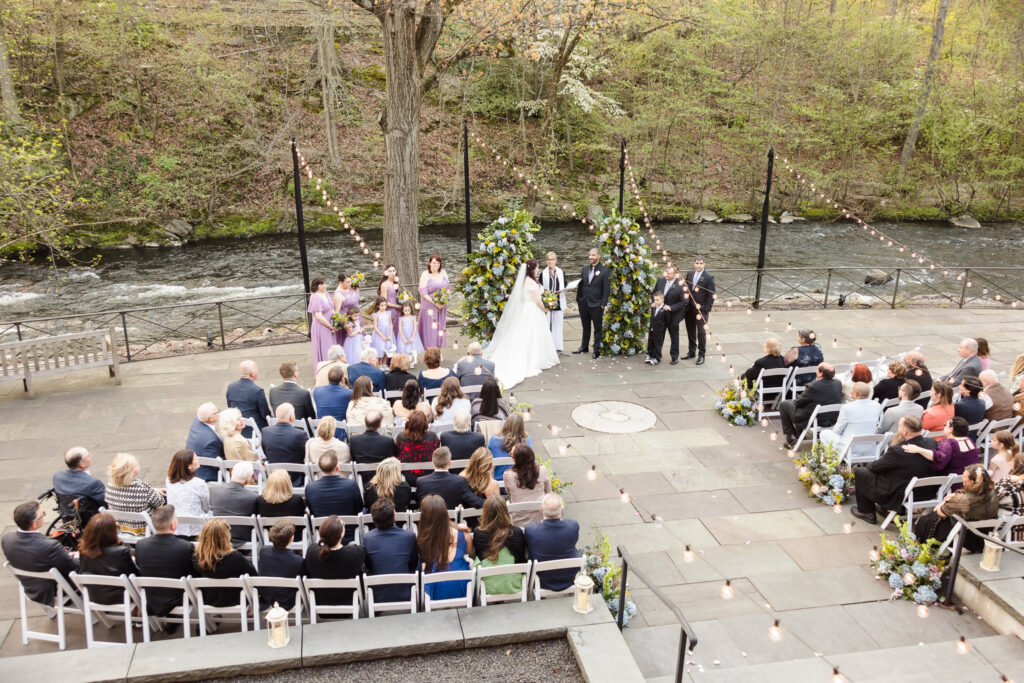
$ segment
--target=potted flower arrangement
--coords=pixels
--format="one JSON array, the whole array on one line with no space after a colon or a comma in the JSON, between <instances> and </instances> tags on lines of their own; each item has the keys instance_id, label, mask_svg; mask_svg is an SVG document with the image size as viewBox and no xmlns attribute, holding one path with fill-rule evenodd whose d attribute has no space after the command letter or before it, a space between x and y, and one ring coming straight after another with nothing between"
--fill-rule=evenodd
<instances>
[{"instance_id":1,"label":"potted flower arrangement","mask_svg":"<svg viewBox=\"0 0 1024 683\"><path fill-rule=\"evenodd\" d=\"M756 412L754 403L751 397L752 390L745 379L730 384L718 391L715 410L731 424L739 426L750 426L756 422Z\"/></svg>"},{"instance_id":2,"label":"potted flower arrangement","mask_svg":"<svg viewBox=\"0 0 1024 683\"><path fill-rule=\"evenodd\" d=\"M899 533L895 539L882 534L881 539L882 543L880 551L872 551L872 565L878 578L886 580L892 590L890 599L912 600L916 603L926 605L934 603L938 600L937 592L941 585L943 572L946 567L946 561L935 558L935 552L940 543L939 539L929 539L923 543L919 542L906 523L898 517L894 520Z\"/></svg>"},{"instance_id":3,"label":"potted flower arrangement","mask_svg":"<svg viewBox=\"0 0 1024 683\"><path fill-rule=\"evenodd\" d=\"M831 443L818 442L814 444L808 456L793 461L798 467L798 477L808 490L811 496L817 498L819 502L830 506L841 504L850 494L853 478L852 472L844 468L840 455Z\"/></svg>"},{"instance_id":4,"label":"potted flower arrangement","mask_svg":"<svg viewBox=\"0 0 1024 683\"><path fill-rule=\"evenodd\" d=\"M598 532L596 545L592 548L588 546L584 551L584 572L593 580L595 587L595 592L600 594L613 617L617 618L618 614L621 584L621 567L617 561L607 535L602 533ZM627 625L629 621L637 612L637 608L634 602L629 599L628 586L622 625Z\"/></svg>"}]
</instances>

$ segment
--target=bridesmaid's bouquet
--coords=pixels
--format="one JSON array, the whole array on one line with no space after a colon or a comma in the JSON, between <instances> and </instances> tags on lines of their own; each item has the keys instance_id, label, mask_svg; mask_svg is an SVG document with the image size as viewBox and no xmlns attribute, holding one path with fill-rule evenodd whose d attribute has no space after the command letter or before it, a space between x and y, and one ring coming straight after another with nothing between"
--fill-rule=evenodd
<instances>
[{"instance_id":1,"label":"bridesmaid's bouquet","mask_svg":"<svg viewBox=\"0 0 1024 683\"><path fill-rule=\"evenodd\" d=\"M365 273L361 272L356 272L351 275L351 286L354 288L358 288L360 284L364 282L366 278Z\"/></svg>"},{"instance_id":2,"label":"bridesmaid's bouquet","mask_svg":"<svg viewBox=\"0 0 1024 683\"><path fill-rule=\"evenodd\" d=\"M330 321L333 326L340 329L344 329L352 320L348 314L343 314L339 312L331 314Z\"/></svg>"},{"instance_id":3,"label":"bridesmaid's bouquet","mask_svg":"<svg viewBox=\"0 0 1024 683\"><path fill-rule=\"evenodd\" d=\"M560 301L558 292L544 290L541 295L543 303L548 310L557 310L559 307Z\"/></svg>"},{"instance_id":4,"label":"bridesmaid's bouquet","mask_svg":"<svg viewBox=\"0 0 1024 683\"><path fill-rule=\"evenodd\" d=\"M397 294L397 301L399 305L412 304L414 301L414 297L409 291L404 289L400 289Z\"/></svg>"},{"instance_id":5,"label":"bridesmaid's bouquet","mask_svg":"<svg viewBox=\"0 0 1024 683\"><path fill-rule=\"evenodd\" d=\"M449 296L446 287L435 291L429 297L436 307L441 308L445 307L448 303Z\"/></svg>"}]
</instances>

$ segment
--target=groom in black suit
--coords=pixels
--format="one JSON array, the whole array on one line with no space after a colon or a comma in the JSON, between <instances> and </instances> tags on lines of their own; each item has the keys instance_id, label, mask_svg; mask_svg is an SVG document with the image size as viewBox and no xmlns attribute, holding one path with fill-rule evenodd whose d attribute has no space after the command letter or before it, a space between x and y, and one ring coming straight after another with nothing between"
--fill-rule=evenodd
<instances>
[{"instance_id":1,"label":"groom in black suit","mask_svg":"<svg viewBox=\"0 0 1024 683\"><path fill-rule=\"evenodd\" d=\"M694 268L685 275L684 285L686 289L687 304L685 308L685 320L688 339L688 355L683 359L691 359L697 357L696 365L702 365L705 361L706 337L705 324L709 322L709 317L713 306L716 289L714 278L705 268L705 260L703 256L696 256L694 262Z\"/></svg>"},{"instance_id":2,"label":"groom in black suit","mask_svg":"<svg viewBox=\"0 0 1024 683\"><path fill-rule=\"evenodd\" d=\"M670 349L671 364L677 364L679 356L679 340L680 324L684 318L688 302L684 298L684 288L679 276L678 270L673 264L669 264L661 277L656 282L654 291L663 293L664 299L664 304L667 310L665 324L671 340ZM658 358L660 361L660 346Z\"/></svg>"},{"instance_id":3,"label":"groom in black suit","mask_svg":"<svg viewBox=\"0 0 1024 683\"><path fill-rule=\"evenodd\" d=\"M588 352L591 333L591 325L593 325L594 341L593 357L598 359L602 334L603 313L609 299L610 285L608 270L600 266L600 254L598 248L592 248L589 253L589 264L583 267L576 295L583 331L581 346L574 353L579 354Z\"/></svg>"}]
</instances>

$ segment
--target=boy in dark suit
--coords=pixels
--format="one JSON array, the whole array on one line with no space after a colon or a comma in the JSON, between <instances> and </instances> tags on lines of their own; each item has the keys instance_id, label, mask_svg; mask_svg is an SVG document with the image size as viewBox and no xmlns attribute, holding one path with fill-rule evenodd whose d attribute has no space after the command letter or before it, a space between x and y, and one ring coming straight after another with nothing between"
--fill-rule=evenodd
<instances>
[{"instance_id":1,"label":"boy in dark suit","mask_svg":"<svg viewBox=\"0 0 1024 683\"><path fill-rule=\"evenodd\" d=\"M662 350L667 324L667 318L670 312L665 308L663 292L656 290L653 295L653 301L649 325L649 332L645 363L653 366L659 364L662 358Z\"/></svg>"}]
</instances>

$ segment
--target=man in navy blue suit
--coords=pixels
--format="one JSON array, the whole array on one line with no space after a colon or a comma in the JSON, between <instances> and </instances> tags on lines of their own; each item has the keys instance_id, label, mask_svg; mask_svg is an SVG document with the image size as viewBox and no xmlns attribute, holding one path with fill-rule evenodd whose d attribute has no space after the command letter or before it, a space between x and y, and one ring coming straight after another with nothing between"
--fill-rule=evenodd
<instances>
[{"instance_id":1,"label":"man in navy blue suit","mask_svg":"<svg viewBox=\"0 0 1024 683\"><path fill-rule=\"evenodd\" d=\"M219 414L217 407L212 402L202 403L197 410L196 416L191 425L185 444L185 449L193 451L197 456L212 458L224 458L223 442L215 430ZM214 482L218 480L219 469L204 465L196 471L196 476L208 482Z\"/></svg>"},{"instance_id":2,"label":"man in navy blue suit","mask_svg":"<svg viewBox=\"0 0 1024 683\"><path fill-rule=\"evenodd\" d=\"M238 408L244 417L254 419L261 431L267 426L267 416L271 415L269 406L263 389L255 384L258 374L258 368L255 362L251 360L244 360L239 365L240 379L229 384L226 394L228 407ZM250 436L248 428L242 432L246 437Z\"/></svg>"},{"instance_id":3,"label":"man in navy blue suit","mask_svg":"<svg viewBox=\"0 0 1024 683\"><path fill-rule=\"evenodd\" d=\"M576 547L579 536L579 525L577 521L562 519L563 502L557 493L549 493L542 500L543 521L530 523L524 528L529 556L538 562L581 557ZM577 568L564 570L549 570L540 575L541 588L559 591L571 587L578 572Z\"/></svg>"},{"instance_id":4,"label":"man in navy blue suit","mask_svg":"<svg viewBox=\"0 0 1024 683\"><path fill-rule=\"evenodd\" d=\"M320 479L307 485L305 491L307 505L313 517L323 517L333 515L355 515L361 512L363 508L362 494L356 482L340 474L337 455L330 448L319 457L318 465L323 475ZM346 528L344 543L352 542L356 525L350 523Z\"/></svg>"},{"instance_id":5,"label":"man in navy blue suit","mask_svg":"<svg viewBox=\"0 0 1024 683\"><path fill-rule=\"evenodd\" d=\"M263 547L259 553L259 575L267 577L292 578L305 575L303 558L288 549L288 545L294 540L295 526L287 520L277 520L268 532L271 545ZM260 588L260 611L268 609L276 602L285 609L291 610L294 606L296 594L295 590L283 588Z\"/></svg>"},{"instance_id":6,"label":"man in navy blue suit","mask_svg":"<svg viewBox=\"0 0 1024 683\"><path fill-rule=\"evenodd\" d=\"M369 575L414 573L417 569L418 557L415 533L395 526L395 509L392 500L387 498L379 498L370 509L375 529L366 532L362 542L366 555L366 567ZM408 600L410 595L409 586L391 586L373 587L375 602L395 602Z\"/></svg>"},{"instance_id":7,"label":"man in navy blue suit","mask_svg":"<svg viewBox=\"0 0 1024 683\"><path fill-rule=\"evenodd\" d=\"M451 461L451 452L447 447L441 446L433 451L432 460L435 469L432 474L422 476L417 479L417 497L421 502L427 495L438 495L444 499L448 509L453 509L461 504L465 508L479 508L483 506L484 499L473 492L470 488L466 478L452 474L448 471Z\"/></svg>"},{"instance_id":8,"label":"man in navy blue suit","mask_svg":"<svg viewBox=\"0 0 1024 683\"><path fill-rule=\"evenodd\" d=\"M306 431L295 424L295 411L290 403L282 403L276 411L277 423L262 430L262 447L269 463L303 463L305 459L305 446L307 439ZM298 483L302 478L302 474L292 473L292 484Z\"/></svg>"},{"instance_id":9,"label":"man in navy blue suit","mask_svg":"<svg viewBox=\"0 0 1024 683\"><path fill-rule=\"evenodd\" d=\"M314 388L313 396L316 406L316 415L318 419L329 415L334 417L340 422L345 421L348 407L352 393L351 389L341 384L345 372L339 367L333 367L328 374L328 385Z\"/></svg>"},{"instance_id":10,"label":"man in navy blue suit","mask_svg":"<svg viewBox=\"0 0 1024 683\"><path fill-rule=\"evenodd\" d=\"M371 348L367 348L362 351L360 360L361 362L350 364L348 368L348 378L350 386L354 386L355 380L362 376L366 376L370 378L374 392L381 392L385 386L385 375L384 371L374 366L371 361L376 358L376 352Z\"/></svg>"},{"instance_id":11,"label":"man in navy blue suit","mask_svg":"<svg viewBox=\"0 0 1024 683\"><path fill-rule=\"evenodd\" d=\"M65 456L66 469L53 474L53 488L58 495L89 498L93 504L90 510L95 511L106 505L105 496L105 484L90 474L88 470L92 463L91 456L88 450L82 447L72 447L66 451Z\"/></svg>"}]
</instances>

